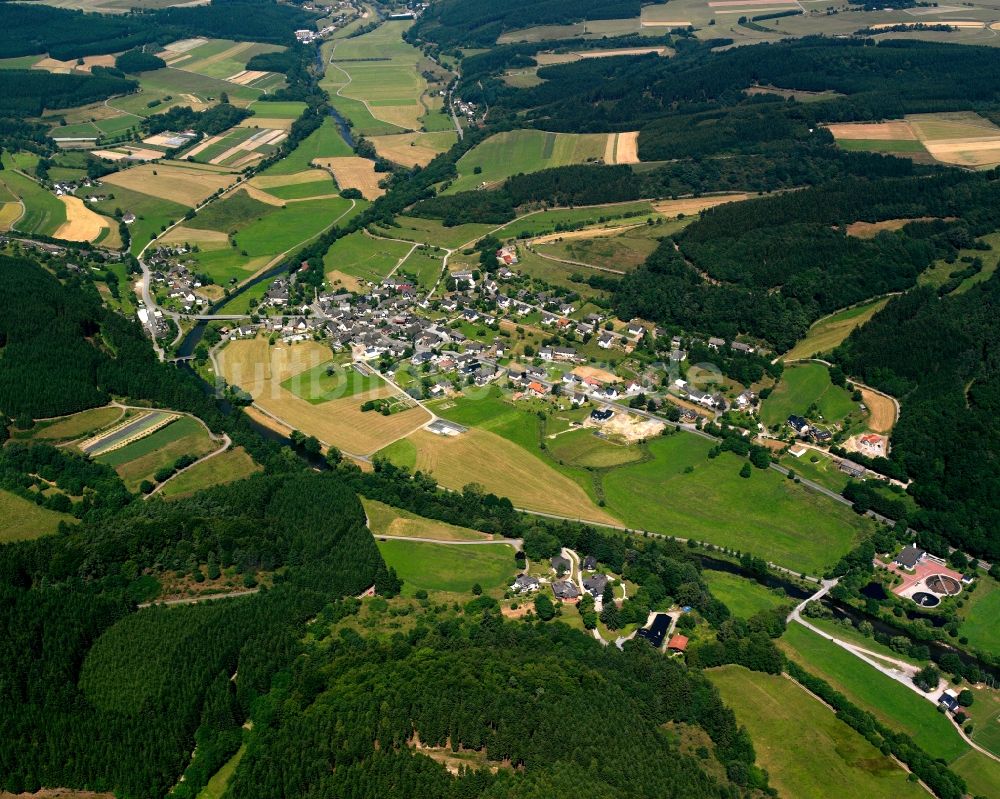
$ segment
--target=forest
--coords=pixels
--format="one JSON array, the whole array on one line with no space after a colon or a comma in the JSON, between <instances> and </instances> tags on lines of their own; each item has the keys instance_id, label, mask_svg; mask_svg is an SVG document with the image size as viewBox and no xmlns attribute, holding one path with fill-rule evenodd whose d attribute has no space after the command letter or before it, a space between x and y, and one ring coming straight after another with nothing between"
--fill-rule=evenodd
<instances>
[{"instance_id":1,"label":"forest","mask_svg":"<svg viewBox=\"0 0 1000 799\"><path fill-rule=\"evenodd\" d=\"M115 95L132 93L138 89L138 82L128 79L120 72L98 67L90 75L74 74L58 74L40 70L0 70L0 116L15 118L41 115L45 110L69 108L99 101Z\"/></svg>"},{"instance_id":2,"label":"forest","mask_svg":"<svg viewBox=\"0 0 1000 799\"><path fill-rule=\"evenodd\" d=\"M994 562L1000 555L996 533L1000 520L996 499L1000 490L1000 470L994 454L1000 450L1000 432L995 424L1000 406L1000 376L996 354L1000 333L1000 280L995 275L966 292L940 298L932 288L918 288L894 299L867 324L854 332L834 354L845 371L901 399L902 412L893 433L891 458L902 465L914 482L910 491L921 507L909 524L924 533L926 544L940 551L942 540Z\"/></svg>"},{"instance_id":3,"label":"forest","mask_svg":"<svg viewBox=\"0 0 1000 799\"><path fill-rule=\"evenodd\" d=\"M807 189L713 208L654 252L644 265L618 282L613 301L620 318L635 316L728 336L743 332L770 341L779 352L788 349L817 317L870 297L913 287L919 274L938 258L955 257L959 248L972 246L976 237L1000 227L996 204L1000 186L996 174L976 175L953 172L930 177L872 179L850 178ZM953 219L910 224L901 230L865 239L847 235L845 226L851 222L920 217Z\"/></svg>"},{"instance_id":4,"label":"forest","mask_svg":"<svg viewBox=\"0 0 1000 799\"><path fill-rule=\"evenodd\" d=\"M613 0L604 3L593 0L546 0L540 3L529 0L506 0L500 3L483 0L443 0L427 8L407 35L408 40L432 42L442 48L452 48L458 45L474 47L488 47L494 44L499 36L508 30L544 24L561 24L587 20L638 17L641 7L641 0Z\"/></svg>"},{"instance_id":5,"label":"forest","mask_svg":"<svg viewBox=\"0 0 1000 799\"><path fill-rule=\"evenodd\" d=\"M7 3L4 7L4 26L0 34L0 58L46 53L59 60L69 60L85 56L127 51L150 43L163 44L187 36L199 36L289 44L294 41L294 30L311 25L317 16L290 4L279 4L270 0L212 0L211 4L193 7L176 7L150 11L135 11L125 14L107 14L87 13L37 4Z\"/></svg>"}]
</instances>

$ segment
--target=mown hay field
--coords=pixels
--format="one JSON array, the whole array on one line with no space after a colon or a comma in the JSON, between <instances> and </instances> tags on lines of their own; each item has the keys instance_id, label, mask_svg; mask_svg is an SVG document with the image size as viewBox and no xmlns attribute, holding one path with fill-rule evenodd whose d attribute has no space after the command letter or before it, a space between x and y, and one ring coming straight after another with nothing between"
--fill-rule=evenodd
<instances>
[{"instance_id":1,"label":"mown hay field","mask_svg":"<svg viewBox=\"0 0 1000 799\"><path fill-rule=\"evenodd\" d=\"M55 237L68 241L81 242L93 242L106 235L113 225L117 228L117 223L95 212L86 206L80 198L72 196L63 196L58 198L66 207L66 213L67 221L60 226L55 233Z\"/></svg>"},{"instance_id":2,"label":"mown hay field","mask_svg":"<svg viewBox=\"0 0 1000 799\"><path fill-rule=\"evenodd\" d=\"M48 422L39 423L32 432L31 438L39 440L54 441L67 441L88 436L110 425L120 419L124 414L123 409L113 406L106 406L82 411L75 414Z\"/></svg>"},{"instance_id":3,"label":"mown hay field","mask_svg":"<svg viewBox=\"0 0 1000 799\"><path fill-rule=\"evenodd\" d=\"M24 498L0 489L0 543L32 539L57 532L60 521L72 521L72 517L43 508Z\"/></svg>"},{"instance_id":4,"label":"mown hay field","mask_svg":"<svg viewBox=\"0 0 1000 799\"><path fill-rule=\"evenodd\" d=\"M799 341L783 356L786 361L812 357L832 350L844 341L854 329L864 324L887 304L889 298L882 298L840 311L816 321L811 325L804 338Z\"/></svg>"},{"instance_id":5,"label":"mown hay field","mask_svg":"<svg viewBox=\"0 0 1000 799\"><path fill-rule=\"evenodd\" d=\"M428 538L443 541L490 540L491 536L478 531L419 516L402 509L396 508L381 502L361 497L370 529L375 536Z\"/></svg>"},{"instance_id":6,"label":"mown hay field","mask_svg":"<svg viewBox=\"0 0 1000 799\"><path fill-rule=\"evenodd\" d=\"M416 468L432 474L442 485L458 490L470 483L480 484L486 491L510 498L516 506L590 521L617 524L617 519L595 505L580 486L519 445L486 430L472 428L458 436L440 436L422 429L408 437L416 448Z\"/></svg>"},{"instance_id":7,"label":"mown hay field","mask_svg":"<svg viewBox=\"0 0 1000 799\"><path fill-rule=\"evenodd\" d=\"M364 198L368 200L374 200L383 195L386 191L378 185L383 176L375 171L375 165L373 161L356 156L344 156L342 157L320 158L314 159L313 163L331 172L338 186L342 189L354 188L359 190Z\"/></svg>"},{"instance_id":8,"label":"mown hay field","mask_svg":"<svg viewBox=\"0 0 1000 799\"><path fill-rule=\"evenodd\" d=\"M448 150L457 140L457 133L452 130L429 133L415 132L373 137L371 140L379 156L405 167L425 166L437 155Z\"/></svg>"},{"instance_id":9,"label":"mown hay field","mask_svg":"<svg viewBox=\"0 0 1000 799\"><path fill-rule=\"evenodd\" d=\"M356 455L370 454L405 436L431 419L423 408L415 407L385 416L377 411L361 412L362 397L352 396L314 404L283 387L281 382L330 360L330 350L315 342L268 346L264 338L231 342L218 355L220 372L229 384L240 386L252 396L258 408L291 428L316 437L323 443ZM366 393L365 399L393 396L394 392L389 386L383 385Z\"/></svg>"},{"instance_id":10,"label":"mown hay field","mask_svg":"<svg viewBox=\"0 0 1000 799\"><path fill-rule=\"evenodd\" d=\"M107 175L102 179L105 183L191 207L198 205L217 190L227 187L234 183L238 176L231 171L187 163L165 161L155 164L144 164Z\"/></svg>"}]
</instances>

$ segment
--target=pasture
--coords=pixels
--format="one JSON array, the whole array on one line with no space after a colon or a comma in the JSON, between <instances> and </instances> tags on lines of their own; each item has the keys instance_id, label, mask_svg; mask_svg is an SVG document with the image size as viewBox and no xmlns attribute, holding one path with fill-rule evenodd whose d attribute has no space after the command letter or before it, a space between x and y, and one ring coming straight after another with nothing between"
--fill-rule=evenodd
<instances>
[{"instance_id":1,"label":"pasture","mask_svg":"<svg viewBox=\"0 0 1000 799\"><path fill-rule=\"evenodd\" d=\"M5 152L2 157L4 169L0 171L0 189L5 199L5 207L14 206L5 211L5 218L10 220L11 226L17 231L30 234L35 233L52 236L66 221L66 207L60 200L26 175L16 170L17 166L10 153ZM14 200L20 200L24 207L23 216Z\"/></svg>"},{"instance_id":2,"label":"pasture","mask_svg":"<svg viewBox=\"0 0 1000 799\"><path fill-rule=\"evenodd\" d=\"M825 705L796 683L781 676L749 671L741 666L727 666L706 671L706 675L719 690L726 704L735 712L738 724L746 726L753 740L759 764L768 770L771 784L781 795L791 797L858 796L894 799L926 797L923 789L907 780L907 774L891 757L884 755L862 736L842 721Z\"/></svg>"},{"instance_id":3,"label":"pasture","mask_svg":"<svg viewBox=\"0 0 1000 799\"><path fill-rule=\"evenodd\" d=\"M643 459L643 452L638 446L614 443L596 435L593 429L576 429L551 435L545 443L549 453L558 462L572 467L605 469L636 462Z\"/></svg>"},{"instance_id":4,"label":"pasture","mask_svg":"<svg viewBox=\"0 0 1000 799\"><path fill-rule=\"evenodd\" d=\"M346 156L353 155L353 152L341 136L334 123L332 118L326 117L318 129L310 134L287 156L264 170L261 174L265 176L292 175L309 169L313 160L319 158Z\"/></svg>"},{"instance_id":5,"label":"pasture","mask_svg":"<svg viewBox=\"0 0 1000 799\"><path fill-rule=\"evenodd\" d=\"M318 438L324 444L333 445L350 454L370 454L407 435L429 420L429 415L422 408L414 407L384 416L376 411L361 412L361 397L345 397L315 404L304 399L281 385L287 379L330 360L329 349L312 341L289 345L268 346L266 338L230 342L218 355L220 374L232 385L238 385L249 393L260 410L287 426ZM386 385L371 391L372 398L390 396L395 393Z\"/></svg>"},{"instance_id":6,"label":"pasture","mask_svg":"<svg viewBox=\"0 0 1000 799\"><path fill-rule=\"evenodd\" d=\"M754 470L748 480L738 476L743 460L727 452L713 459L707 458L712 442L690 434L677 434L652 440L647 444L651 460L614 469L603 477L603 487L608 511L618 516L624 523L637 528L708 542L748 552L797 571L819 575L856 544L868 524L848 508L791 481L774 470Z\"/></svg>"},{"instance_id":7,"label":"pasture","mask_svg":"<svg viewBox=\"0 0 1000 799\"><path fill-rule=\"evenodd\" d=\"M714 596L725 604L735 617L748 618L760 612L783 606L790 606L796 603L786 596L781 596L765 586L753 580L728 572L705 568L701 575Z\"/></svg>"},{"instance_id":8,"label":"pasture","mask_svg":"<svg viewBox=\"0 0 1000 799\"><path fill-rule=\"evenodd\" d=\"M4 490L0 490L0 544L37 538L41 536L55 533L61 521L70 522L73 517L43 508L24 498Z\"/></svg>"},{"instance_id":9,"label":"pasture","mask_svg":"<svg viewBox=\"0 0 1000 799\"><path fill-rule=\"evenodd\" d=\"M993 654L1000 654L1000 625L996 624L1000 616L1000 584L988 575L978 579L976 589L966 595L965 607L959 610L962 623L960 630L961 635L968 637L970 646Z\"/></svg>"},{"instance_id":10,"label":"pasture","mask_svg":"<svg viewBox=\"0 0 1000 799\"><path fill-rule=\"evenodd\" d=\"M443 254L429 247L422 246L411 252L399 267L398 274L411 276L421 288L429 289L436 283L442 272Z\"/></svg>"},{"instance_id":11,"label":"pasture","mask_svg":"<svg viewBox=\"0 0 1000 799\"><path fill-rule=\"evenodd\" d=\"M426 96L429 87L426 75L437 75L442 71L432 62L427 60L419 50L403 40L402 35L412 22L406 21L387 21L374 30L357 37L339 39L327 44L322 49L328 64L321 86L329 91L333 105L350 120L357 134L374 136L440 128L432 124L425 127L424 118L431 110Z\"/></svg>"},{"instance_id":12,"label":"pasture","mask_svg":"<svg viewBox=\"0 0 1000 799\"><path fill-rule=\"evenodd\" d=\"M328 273L334 270L347 275L374 282L380 281L399 263L404 259L413 247L410 243L374 237L363 231L357 231L335 241L324 257L324 267Z\"/></svg>"},{"instance_id":13,"label":"pasture","mask_svg":"<svg viewBox=\"0 0 1000 799\"><path fill-rule=\"evenodd\" d=\"M376 542L386 564L394 569L403 582L402 595L412 597L417 590L470 594L472 587L477 583L482 587L484 594L499 597L516 573L513 548L507 544L471 545L461 546L392 540L387 538Z\"/></svg>"},{"instance_id":14,"label":"pasture","mask_svg":"<svg viewBox=\"0 0 1000 799\"><path fill-rule=\"evenodd\" d=\"M534 172L548 168L578 163L603 161L608 147L609 134L582 134L556 133L533 130L514 130L493 135L462 156L456 164L459 176L444 193L449 194L474 189L483 184L491 187L516 174Z\"/></svg>"},{"instance_id":15,"label":"pasture","mask_svg":"<svg viewBox=\"0 0 1000 799\"><path fill-rule=\"evenodd\" d=\"M396 508L378 501L361 497L365 511L369 528L375 536L425 538L447 541L489 540L490 536L478 531L419 516L403 509Z\"/></svg>"},{"instance_id":16,"label":"pasture","mask_svg":"<svg viewBox=\"0 0 1000 799\"><path fill-rule=\"evenodd\" d=\"M828 424L837 423L858 409L857 403L853 402L850 394L846 389L832 384L827 367L819 363L802 363L787 367L769 397L761 403L760 419L767 426L783 425L791 414L821 419ZM806 413L814 406L816 411L812 413Z\"/></svg>"},{"instance_id":17,"label":"pasture","mask_svg":"<svg viewBox=\"0 0 1000 799\"><path fill-rule=\"evenodd\" d=\"M471 223L446 228L439 220L427 219L415 217L399 216L394 220L399 227L375 229L383 236L423 243L450 249L457 249L474 242L493 229L494 225Z\"/></svg>"},{"instance_id":18,"label":"pasture","mask_svg":"<svg viewBox=\"0 0 1000 799\"><path fill-rule=\"evenodd\" d=\"M842 310L818 320L811 325L804 338L797 342L792 349L783 356L786 361L809 358L831 351L841 344L856 328L862 326L888 303L889 298L885 297Z\"/></svg>"},{"instance_id":19,"label":"pasture","mask_svg":"<svg viewBox=\"0 0 1000 799\"><path fill-rule=\"evenodd\" d=\"M163 484L159 494L166 498L180 498L213 486L225 484L248 477L260 471L261 467L257 465L249 454L241 447L236 447L184 470Z\"/></svg>"},{"instance_id":20,"label":"pasture","mask_svg":"<svg viewBox=\"0 0 1000 799\"><path fill-rule=\"evenodd\" d=\"M156 471L172 464L182 455L202 456L216 448L202 423L190 417L183 416L158 430L130 444L97 457L98 461L114 468L130 491L136 491L143 480L151 480Z\"/></svg>"},{"instance_id":21,"label":"pasture","mask_svg":"<svg viewBox=\"0 0 1000 799\"><path fill-rule=\"evenodd\" d=\"M552 240L531 244L539 255L620 272L632 271L642 265L659 244L659 238L676 231L681 226L675 224L649 226L641 224L616 230L612 229L593 232L581 231L544 237Z\"/></svg>"},{"instance_id":22,"label":"pasture","mask_svg":"<svg viewBox=\"0 0 1000 799\"><path fill-rule=\"evenodd\" d=\"M497 231L497 235L506 238L549 235L565 237L567 232L555 234L556 225L571 226L575 228L616 228L645 221L651 218L655 221L660 216L649 201L638 201L601 205L551 209L526 214L507 223Z\"/></svg>"}]
</instances>

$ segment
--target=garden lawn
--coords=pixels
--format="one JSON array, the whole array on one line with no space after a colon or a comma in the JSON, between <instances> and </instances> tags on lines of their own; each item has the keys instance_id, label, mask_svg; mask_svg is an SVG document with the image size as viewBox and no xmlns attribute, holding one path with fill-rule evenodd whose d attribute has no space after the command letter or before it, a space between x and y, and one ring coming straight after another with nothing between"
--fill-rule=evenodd
<instances>
[{"instance_id":1,"label":"garden lawn","mask_svg":"<svg viewBox=\"0 0 1000 799\"><path fill-rule=\"evenodd\" d=\"M448 541L488 540L491 537L478 531L419 516L408 511L396 508L378 501L362 498L370 530L377 536L396 536L426 538Z\"/></svg>"},{"instance_id":2,"label":"garden lawn","mask_svg":"<svg viewBox=\"0 0 1000 799\"><path fill-rule=\"evenodd\" d=\"M376 542L387 565L394 568L398 576L404 581L403 594L410 597L418 590L470 593L473 585L478 583L486 594L499 596L512 580L516 571L513 548L506 544L462 545L430 544L387 539Z\"/></svg>"},{"instance_id":3,"label":"garden lawn","mask_svg":"<svg viewBox=\"0 0 1000 799\"><path fill-rule=\"evenodd\" d=\"M43 508L30 501L14 494L0 489L0 543L31 539L57 532L60 521L72 521L72 517Z\"/></svg>"},{"instance_id":4,"label":"garden lawn","mask_svg":"<svg viewBox=\"0 0 1000 799\"><path fill-rule=\"evenodd\" d=\"M383 387L385 383L378 375L362 374L351 366L334 365L332 361L314 367L287 379L281 383L281 387L312 404L320 404L328 401L372 392ZM326 374L329 368L333 370L333 374Z\"/></svg>"},{"instance_id":5,"label":"garden lawn","mask_svg":"<svg viewBox=\"0 0 1000 799\"><path fill-rule=\"evenodd\" d=\"M768 426L784 423L790 415L806 416L809 408L815 403L825 423L836 423L858 408L846 390L831 383L828 369L825 365L817 363L807 363L787 367L772 393L761 405L761 421Z\"/></svg>"},{"instance_id":6,"label":"garden lawn","mask_svg":"<svg viewBox=\"0 0 1000 799\"><path fill-rule=\"evenodd\" d=\"M771 784L783 797L857 797L895 799L926 797L926 793L917 784L908 782L906 772L835 715L829 708L794 682L781 676L749 671L739 665L707 670L707 675L719 690L726 704L734 710L738 723L746 727L754 743L759 764L768 770Z\"/></svg>"},{"instance_id":7,"label":"garden lawn","mask_svg":"<svg viewBox=\"0 0 1000 799\"><path fill-rule=\"evenodd\" d=\"M728 606L734 616L741 618L748 618L758 613L784 605L791 605L795 603L786 596L780 596L761 584L749 579L723 571L705 568L702 572L702 576L714 596Z\"/></svg>"},{"instance_id":8,"label":"garden lawn","mask_svg":"<svg viewBox=\"0 0 1000 799\"><path fill-rule=\"evenodd\" d=\"M681 433L652 440L648 445L652 460L615 469L603 478L607 508L629 525L646 530L695 539L750 552L798 572L821 574L853 547L867 525L848 508L787 479L777 471L753 469L748 480L738 475L745 460L727 452L712 460L706 456L714 443L692 434Z\"/></svg>"}]
</instances>

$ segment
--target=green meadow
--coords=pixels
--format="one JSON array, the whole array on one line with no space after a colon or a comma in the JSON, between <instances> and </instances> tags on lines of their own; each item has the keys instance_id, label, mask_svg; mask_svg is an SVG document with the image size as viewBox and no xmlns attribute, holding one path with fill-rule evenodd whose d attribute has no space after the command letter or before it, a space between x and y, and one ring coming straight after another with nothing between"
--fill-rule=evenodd
<instances>
[{"instance_id":1,"label":"green meadow","mask_svg":"<svg viewBox=\"0 0 1000 799\"><path fill-rule=\"evenodd\" d=\"M783 424L790 415L807 415L807 410L815 404L824 422L835 423L857 410L857 404L852 401L850 393L843 388L832 384L827 367L819 363L808 363L788 366L771 394L761 405L760 418L767 427ZM811 418L815 418L815 414L809 414Z\"/></svg>"},{"instance_id":2,"label":"green meadow","mask_svg":"<svg viewBox=\"0 0 1000 799\"><path fill-rule=\"evenodd\" d=\"M470 593L474 584L478 583L485 593L498 596L514 577L516 571L512 547L504 544L463 545L433 544L387 539L378 539L377 545L387 565L394 568L404 583L402 592L406 596L412 596L416 590Z\"/></svg>"}]
</instances>

